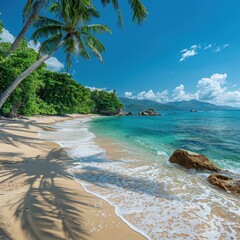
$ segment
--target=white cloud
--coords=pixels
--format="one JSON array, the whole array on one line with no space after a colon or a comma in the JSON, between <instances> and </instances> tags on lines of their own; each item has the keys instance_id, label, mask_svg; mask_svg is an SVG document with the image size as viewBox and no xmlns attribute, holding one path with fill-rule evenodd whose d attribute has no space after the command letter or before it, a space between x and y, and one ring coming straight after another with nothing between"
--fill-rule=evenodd
<instances>
[{"instance_id":1,"label":"white cloud","mask_svg":"<svg viewBox=\"0 0 240 240\"><path fill-rule=\"evenodd\" d=\"M135 96L133 96L132 92L125 92L125 97L128 98L142 100L150 100L162 103L168 102L168 90L165 90L161 92L158 92L154 93L153 90L150 89L149 91L144 91L140 92Z\"/></svg>"},{"instance_id":2,"label":"white cloud","mask_svg":"<svg viewBox=\"0 0 240 240\"><path fill-rule=\"evenodd\" d=\"M59 61L56 57L52 57L47 60L45 62L47 66L47 68L48 70L57 72L64 68L64 64Z\"/></svg>"},{"instance_id":3,"label":"white cloud","mask_svg":"<svg viewBox=\"0 0 240 240\"><path fill-rule=\"evenodd\" d=\"M51 58L45 61L46 65L47 65L47 69L51 71L57 71L57 72L63 69L64 68L64 64L59 61L56 57L51 57ZM14 39L15 39L13 35L7 30L5 29L3 29L3 31L0 35L0 42L8 42L13 43ZM40 42L38 42L35 44L33 40L31 40L28 42L28 46L33 49L34 49L37 53L41 45Z\"/></svg>"},{"instance_id":4,"label":"white cloud","mask_svg":"<svg viewBox=\"0 0 240 240\"><path fill-rule=\"evenodd\" d=\"M51 71L57 72L61 71L64 67L64 64L59 61L56 57L52 57L45 61L45 62L47 66L47 69ZM39 42L36 43L32 40L31 39L28 43L29 47L33 49L37 52L38 52L41 45L41 43Z\"/></svg>"},{"instance_id":5,"label":"white cloud","mask_svg":"<svg viewBox=\"0 0 240 240\"><path fill-rule=\"evenodd\" d=\"M15 38L9 31L4 28L3 29L3 30L1 34L0 35L0 42L8 42L13 43Z\"/></svg>"},{"instance_id":6,"label":"white cloud","mask_svg":"<svg viewBox=\"0 0 240 240\"><path fill-rule=\"evenodd\" d=\"M213 44L210 44L206 46L205 45L204 50L205 50L209 49L213 47Z\"/></svg>"},{"instance_id":7,"label":"white cloud","mask_svg":"<svg viewBox=\"0 0 240 240\"><path fill-rule=\"evenodd\" d=\"M132 92L125 92L124 96L127 98L131 98L133 94Z\"/></svg>"},{"instance_id":8,"label":"white cloud","mask_svg":"<svg viewBox=\"0 0 240 240\"><path fill-rule=\"evenodd\" d=\"M229 89L227 82L227 73L221 74L216 73L209 77L200 79L197 84L197 90L193 93L186 92L183 84L181 84L174 89L170 95L167 89L162 92L155 92L152 90L139 92L135 97L131 92L125 92L125 97L142 100L151 100L162 103L170 102L175 101L179 101L195 99L206 102L209 102L218 105L226 105L231 106L240 107L240 90L235 90L233 91Z\"/></svg>"},{"instance_id":9,"label":"white cloud","mask_svg":"<svg viewBox=\"0 0 240 240\"><path fill-rule=\"evenodd\" d=\"M198 97L201 100L208 100L215 99L218 95L222 94L227 89L222 86L226 83L227 74L226 73L224 74L214 74L209 78L203 78L198 82L197 86L199 90L197 91Z\"/></svg>"},{"instance_id":10,"label":"white cloud","mask_svg":"<svg viewBox=\"0 0 240 240\"><path fill-rule=\"evenodd\" d=\"M173 93L171 97L171 101L181 101L185 100L187 101L195 98L195 95L194 94L186 93L184 87L184 85L182 84L180 85L173 90Z\"/></svg>"},{"instance_id":11,"label":"white cloud","mask_svg":"<svg viewBox=\"0 0 240 240\"><path fill-rule=\"evenodd\" d=\"M33 49L37 52L39 51L41 44L40 42L35 43L33 40L31 40L28 42L28 46Z\"/></svg>"},{"instance_id":12,"label":"white cloud","mask_svg":"<svg viewBox=\"0 0 240 240\"><path fill-rule=\"evenodd\" d=\"M197 86L198 88L197 94L199 100L206 101L219 105L225 105L236 106L240 107L240 91L236 90L232 91L228 89L227 84L227 75L226 73L224 74L214 74L209 78L203 78L199 81Z\"/></svg>"},{"instance_id":13,"label":"white cloud","mask_svg":"<svg viewBox=\"0 0 240 240\"><path fill-rule=\"evenodd\" d=\"M221 46L217 46L214 50L215 53L217 53L221 51L229 46L229 44L225 44Z\"/></svg>"},{"instance_id":14,"label":"white cloud","mask_svg":"<svg viewBox=\"0 0 240 240\"><path fill-rule=\"evenodd\" d=\"M94 87L84 86L87 88L91 91L96 91L94 90L101 91L106 91L110 93L114 91L112 90L108 90L105 88L100 88Z\"/></svg>"},{"instance_id":15,"label":"white cloud","mask_svg":"<svg viewBox=\"0 0 240 240\"><path fill-rule=\"evenodd\" d=\"M212 43L211 44L200 46L202 45L193 45L188 49L184 49L180 51L180 57L179 62L181 62L187 59L188 58L192 57L198 54L199 52L204 51L209 49L213 49L213 52L216 53L220 52L221 51L229 46L229 44L226 44L217 46L216 44Z\"/></svg>"},{"instance_id":16,"label":"white cloud","mask_svg":"<svg viewBox=\"0 0 240 240\"><path fill-rule=\"evenodd\" d=\"M181 56L179 62L181 62L190 57L192 57L198 54L197 49L198 48L200 48L200 46L196 45L191 46L189 49L185 49L181 50Z\"/></svg>"}]
</instances>

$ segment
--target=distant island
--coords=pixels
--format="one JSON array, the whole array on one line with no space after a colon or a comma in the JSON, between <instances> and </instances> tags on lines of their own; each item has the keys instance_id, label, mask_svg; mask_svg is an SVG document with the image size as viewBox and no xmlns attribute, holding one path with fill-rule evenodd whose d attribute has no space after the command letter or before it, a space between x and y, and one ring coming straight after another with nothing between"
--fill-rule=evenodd
<instances>
[{"instance_id":1,"label":"distant island","mask_svg":"<svg viewBox=\"0 0 240 240\"><path fill-rule=\"evenodd\" d=\"M185 101L181 101L165 103L164 104L149 100L141 100L125 98L121 97L119 99L124 106L123 111L128 112L136 113L144 111L147 109L153 109L158 112L163 111L193 111L191 110L198 111L205 111L224 110L240 110L240 108L236 108L228 106L220 106L213 104L196 100Z\"/></svg>"}]
</instances>

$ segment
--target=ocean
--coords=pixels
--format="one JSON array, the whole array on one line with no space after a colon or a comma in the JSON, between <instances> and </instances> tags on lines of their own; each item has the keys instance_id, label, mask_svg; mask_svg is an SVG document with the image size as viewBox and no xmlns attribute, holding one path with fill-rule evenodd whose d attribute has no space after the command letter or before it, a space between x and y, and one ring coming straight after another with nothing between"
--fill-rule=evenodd
<instances>
[{"instance_id":1,"label":"ocean","mask_svg":"<svg viewBox=\"0 0 240 240\"><path fill-rule=\"evenodd\" d=\"M207 182L207 177L212 173L204 171L187 170L167 161L175 149L182 148L204 154L221 168L240 174L240 111L184 112L163 112L161 116L153 117L134 116L122 117L110 117L77 119L54 124L55 132L41 132L40 137L60 144L77 163L77 165L69 166L69 173L84 186L87 191L106 200L115 207L117 215L121 217L131 228L143 234L146 238L155 240L166 239L207 239L211 240L218 239L240 239L240 199L213 187Z\"/></svg>"}]
</instances>

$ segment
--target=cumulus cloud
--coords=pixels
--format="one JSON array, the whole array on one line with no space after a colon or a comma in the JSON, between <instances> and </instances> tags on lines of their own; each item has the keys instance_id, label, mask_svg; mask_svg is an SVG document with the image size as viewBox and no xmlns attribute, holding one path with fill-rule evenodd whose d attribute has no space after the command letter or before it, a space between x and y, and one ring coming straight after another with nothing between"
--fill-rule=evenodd
<instances>
[{"instance_id":1,"label":"cumulus cloud","mask_svg":"<svg viewBox=\"0 0 240 240\"><path fill-rule=\"evenodd\" d=\"M105 88L100 88L94 87L84 86L87 88L91 91L96 91L94 90L101 91L106 91L110 93L114 91L115 90L108 90Z\"/></svg>"},{"instance_id":2,"label":"cumulus cloud","mask_svg":"<svg viewBox=\"0 0 240 240\"><path fill-rule=\"evenodd\" d=\"M206 102L209 102L218 105L226 105L231 106L240 107L240 90L230 90L228 86L227 79L227 73L221 74L216 73L211 76L207 78L206 77L199 80L197 84L197 90L193 93L186 92L183 84L181 84L174 89L170 94L168 90L164 90L163 92L155 92L152 90L147 91L143 91L137 94L138 95L133 95L132 92L125 92L125 97L142 100L152 100L161 103L165 103L167 102L189 100L194 99Z\"/></svg>"},{"instance_id":3,"label":"cumulus cloud","mask_svg":"<svg viewBox=\"0 0 240 240\"><path fill-rule=\"evenodd\" d=\"M197 45L195 45L191 46L189 49L185 49L181 50L181 56L179 62L181 62L188 58L192 57L198 54L197 49L197 48L201 47Z\"/></svg>"},{"instance_id":4,"label":"cumulus cloud","mask_svg":"<svg viewBox=\"0 0 240 240\"><path fill-rule=\"evenodd\" d=\"M64 68L64 64L59 61L56 57L52 57L47 60L45 62L47 66L47 68L48 70L58 72Z\"/></svg>"},{"instance_id":5,"label":"cumulus cloud","mask_svg":"<svg viewBox=\"0 0 240 240\"><path fill-rule=\"evenodd\" d=\"M199 81L197 86L198 88L197 95L199 100L206 101L219 105L224 105L235 106L240 107L240 90L236 90L232 91L227 87L227 75L226 73L224 74L214 74L209 78L203 78Z\"/></svg>"},{"instance_id":6,"label":"cumulus cloud","mask_svg":"<svg viewBox=\"0 0 240 240\"><path fill-rule=\"evenodd\" d=\"M132 92L125 92L124 96L127 98L131 98L133 94Z\"/></svg>"},{"instance_id":7,"label":"cumulus cloud","mask_svg":"<svg viewBox=\"0 0 240 240\"><path fill-rule=\"evenodd\" d=\"M165 90L161 92L158 92L154 93L153 90L150 89L149 91L145 91L139 92L135 97L132 92L125 92L125 94L124 94L126 98L142 100L150 100L162 103L164 102L168 102L168 90Z\"/></svg>"},{"instance_id":8,"label":"cumulus cloud","mask_svg":"<svg viewBox=\"0 0 240 240\"><path fill-rule=\"evenodd\" d=\"M102 88L92 87L86 86L86 88L87 88L91 91L96 91L94 90L101 91L106 90L106 88Z\"/></svg>"},{"instance_id":9,"label":"cumulus cloud","mask_svg":"<svg viewBox=\"0 0 240 240\"><path fill-rule=\"evenodd\" d=\"M184 87L184 85L182 84L180 85L173 90L173 95L172 93L171 100L174 101L181 101L185 100L187 101L195 98L195 95L194 94L186 93Z\"/></svg>"},{"instance_id":10,"label":"cumulus cloud","mask_svg":"<svg viewBox=\"0 0 240 240\"><path fill-rule=\"evenodd\" d=\"M3 29L3 30L1 34L0 35L0 42L8 42L13 43L15 38L9 31L4 28Z\"/></svg>"}]
</instances>

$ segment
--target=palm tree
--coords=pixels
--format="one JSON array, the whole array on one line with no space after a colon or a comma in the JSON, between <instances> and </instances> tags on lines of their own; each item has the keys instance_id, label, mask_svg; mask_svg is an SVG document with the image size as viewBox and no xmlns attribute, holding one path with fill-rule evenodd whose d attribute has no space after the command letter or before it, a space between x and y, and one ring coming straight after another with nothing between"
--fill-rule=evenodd
<instances>
[{"instance_id":1,"label":"palm tree","mask_svg":"<svg viewBox=\"0 0 240 240\"><path fill-rule=\"evenodd\" d=\"M7 57L17 48L24 37L29 28L32 24L37 18L40 12L49 2L49 0L27 0L27 2L23 10L23 19L24 25L22 29L12 44L9 50L6 54L5 57ZM129 2L134 13L133 16L133 21L137 20L139 24L145 20L148 14L147 10L140 0L131 0ZM123 27L123 21L122 16L118 2L118 0L101 0L102 4L105 5L112 3L112 4L118 15L118 24ZM68 0L59 0L58 2L62 4L65 4L66 7L69 7ZM86 3L87 2L93 2L90 0L79 0L78 3L80 6L82 2Z\"/></svg>"},{"instance_id":2,"label":"palm tree","mask_svg":"<svg viewBox=\"0 0 240 240\"><path fill-rule=\"evenodd\" d=\"M42 44L39 51L39 60L37 61L20 75L6 90L0 97L0 109L4 103L17 86L30 74L40 66L48 59L53 56L58 49L62 48L66 54L67 65L68 69L71 65L71 54L79 55L88 60L90 57L89 52L93 55L97 57L102 61L102 52L106 51L102 44L94 35L106 32L111 32L107 26L96 24L87 25L87 22L91 20L92 17L99 17L99 13L91 6L87 6L83 4L80 6L77 0L68 0L68 9L65 5L55 1L50 10L57 16L57 20L46 17L38 17L34 24L37 28L33 34L32 38L36 41L40 38L45 37L47 38Z\"/></svg>"},{"instance_id":3,"label":"palm tree","mask_svg":"<svg viewBox=\"0 0 240 240\"><path fill-rule=\"evenodd\" d=\"M148 12L146 8L142 3L140 0L129 0L129 4L130 4L133 11L133 15L132 20L138 22L138 24L141 24L147 18ZM101 0L102 4L105 6L111 3L116 11L117 11L118 17L118 24L121 26L123 26L123 22L122 15L120 10L120 6L119 5L118 0Z\"/></svg>"},{"instance_id":4,"label":"palm tree","mask_svg":"<svg viewBox=\"0 0 240 240\"><path fill-rule=\"evenodd\" d=\"M28 0L22 12L24 25L22 29L12 44L9 50L6 54L5 57L7 57L18 47L20 43L23 39L27 31L31 25L37 18L42 8L47 5L48 1L49 0Z\"/></svg>"},{"instance_id":5,"label":"palm tree","mask_svg":"<svg viewBox=\"0 0 240 240\"><path fill-rule=\"evenodd\" d=\"M2 33L3 25L2 21L0 19L0 35Z\"/></svg>"}]
</instances>

